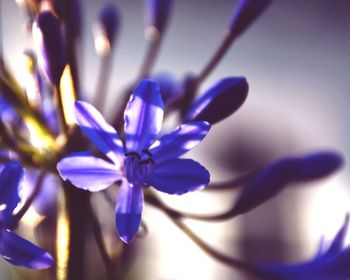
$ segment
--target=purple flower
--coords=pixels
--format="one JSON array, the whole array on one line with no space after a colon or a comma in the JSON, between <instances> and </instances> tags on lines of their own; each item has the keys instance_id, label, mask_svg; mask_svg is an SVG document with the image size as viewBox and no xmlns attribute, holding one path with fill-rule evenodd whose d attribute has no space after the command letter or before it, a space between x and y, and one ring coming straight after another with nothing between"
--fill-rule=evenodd
<instances>
[{"instance_id":1,"label":"purple flower","mask_svg":"<svg viewBox=\"0 0 350 280\"><path fill-rule=\"evenodd\" d=\"M349 218L347 215L343 225L330 243L327 249L322 249L320 253L315 258L301 263L295 264L257 264L256 267L265 279L278 280L276 279L295 280L345 280L350 278L350 269L349 265L350 259L350 247L344 247L344 242L349 222Z\"/></svg>"},{"instance_id":2,"label":"purple flower","mask_svg":"<svg viewBox=\"0 0 350 280\"><path fill-rule=\"evenodd\" d=\"M4 259L12 264L33 269L45 269L49 267L53 264L53 259L50 254L14 233L8 230L7 227L12 223L12 213L20 201L18 193L19 190L19 186L23 179L25 171L23 167L16 161L12 161L6 164L5 164L0 173L0 250L0 254Z\"/></svg>"},{"instance_id":3,"label":"purple flower","mask_svg":"<svg viewBox=\"0 0 350 280\"><path fill-rule=\"evenodd\" d=\"M210 129L210 125L203 121L195 121L182 124L178 128L156 140L157 135L161 128L163 117L163 103L158 85L150 80L143 80L138 84L130 98L129 102L124 113L125 125L125 148L114 128L109 125L95 108L87 103L78 101L75 106L77 123L89 138L110 161L95 157L88 152L83 152L71 154L60 161L56 167L64 180L68 179L78 188L94 192L105 189L116 181L122 181L117 200L116 213L116 224L117 230L122 240L127 243L131 241L137 232L141 221L141 215L144 201L142 188L152 186L159 191L171 194L182 194L204 188L208 184L210 176L207 170L197 162L190 159L179 159L180 156L190 150L202 140Z\"/></svg>"}]
</instances>

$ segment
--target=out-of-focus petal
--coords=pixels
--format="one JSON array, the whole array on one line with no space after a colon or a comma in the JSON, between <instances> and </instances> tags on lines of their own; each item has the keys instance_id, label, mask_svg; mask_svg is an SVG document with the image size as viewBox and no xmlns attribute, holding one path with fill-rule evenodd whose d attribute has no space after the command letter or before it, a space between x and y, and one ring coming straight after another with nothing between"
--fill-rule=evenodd
<instances>
[{"instance_id":1,"label":"out-of-focus petal","mask_svg":"<svg viewBox=\"0 0 350 280\"><path fill-rule=\"evenodd\" d=\"M115 165L108 162L99 158L95 157L88 152L81 152L79 153L73 153L62 159L57 165L57 169L61 176L63 180L69 180L72 184L78 188L92 192L96 192L104 189L108 187L114 183L122 178L121 172L117 169Z\"/></svg>"},{"instance_id":2,"label":"out-of-focus petal","mask_svg":"<svg viewBox=\"0 0 350 280\"><path fill-rule=\"evenodd\" d=\"M325 280L345 280L350 278L350 270L349 266L350 258L350 247L345 249L336 256L322 256L313 260L297 264L278 264L274 263L270 264L259 264L255 265L257 271L259 271L262 279L277 280Z\"/></svg>"},{"instance_id":3,"label":"out-of-focus petal","mask_svg":"<svg viewBox=\"0 0 350 280\"><path fill-rule=\"evenodd\" d=\"M197 145L206 135L211 127L209 123L202 121L197 121L183 124L178 127L173 131L163 136L152 144L149 151L153 154L155 161L158 163L166 160L178 158L178 157L187 152Z\"/></svg>"},{"instance_id":4,"label":"out-of-focus petal","mask_svg":"<svg viewBox=\"0 0 350 280\"><path fill-rule=\"evenodd\" d=\"M206 92L196 101L191 106L185 116L185 121L198 120L206 121L213 124L218 122L229 116L239 109L246 99L248 92L248 83L244 77L231 77L223 79L218 82Z\"/></svg>"},{"instance_id":5,"label":"out-of-focus petal","mask_svg":"<svg viewBox=\"0 0 350 280\"><path fill-rule=\"evenodd\" d=\"M239 0L235 8L229 28L234 35L236 37L240 36L262 13L273 0Z\"/></svg>"},{"instance_id":6,"label":"out-of-focus petal","mask_svg":"<svg viewBox=\"0 0 350 280\"><path fill-rule=\"evenodd\" d=\"M155 165L154 168L152 177L150 179L150 184L155 188L160 191L170 194L175 194L180 195L188 192L202 189L208 185L210 179L210 175L208 171L201 165L197 162L193 160L189 159L175 159L171 160L165 161Z\"/></svg>"},{"instance_id":7,"label":"out-of-focus petal","mask_svg":"<svg viewBox=\"0 0 350 280\"><path fill-rule=\"evenodd\" d=\"M123 144L116 131L112 126L108 124L98 110L88 103L80 101L75 101L75 108L76 120L79 126L95 145L109 158L113 161L119 169L123 161L124 155L124 149Z\"/></svg>"},{"instance_id":8,"label":"out-of-focus petal","mask_svg":"<svg viewBox=\"0 0 350 280\"><path fill-rule=\"evenodd\" d=\"M5 260L12 264L17 266L21 266L33 269L45 269L53 265L53 259L51 255L47 252L15 234L15 233L2 229L0 231L0 253Z\"/></svg>"},{"instance_id":9,"label":"out-of-focus petal","mask_svg":"<svg viewBox=\"0 0 350 280\"><path fill-rule=\"evenodd\" d=\"M141 218L144 200L143 196L143 192L141 186L133 185L135 186L130 186L126 180L123 181L118 194L116 209L116 224L117 230L121 239L126 243L130 243L135 236L138 231L141 222Z\"/></svg>"},{"instance_id":10,"label":"out-of-focus petal","mask_svg":"<svg viewBox=\"0 0 350 280\"><path fill-rule=\"evenodd\" d=\"M346 236L348 231L349 223L349 214L347 214L345 218L344 222L342 226L337 233L334 238L328 249L325 253L327 255L335 255L341 252L344 247L344 244Z\"/></svg>"},{"instance_id":11,"label":"out-of-focus petal","mask_svg":"<svg viewBox=\"0 0 350 280\"><path fill-rule=\"evenodd\" d=\"M163 104L159 90L159 87L156 83L149 80L142 80L136 87L129 101L124 114L125 124L126 146L126 152L140 152L144 149L147 149L154 140L161 128L163 117Z\"/></svg>"},{"instance_id":12,"label":"out-of-focus petal","mask_svg":"<svg viewBox=\"0 0 350 280\"><path fill-rule=\"evenodd\" d=\"M5 164L1 171L0 178L0 218L2 225L6 224L12 213L20 201L19 192L19 186L24 177L25 171L18 161L12 161Z\"/></svg>"},{"instance_id":13,"label":"out-of-focus petal","mask_svg":"<svg viewBox=\"0 0 350 280\"><path fill-rule=\"evenodd\" d=\"M301 162L299 159L291 158L287 158L274 162L261 170L249 184L243 189L238 198L234 207L233 212L237 215L245 213L258 206L264 202L270 199L283 189L286 185L294 180L298 175L299 171L301 167Z\"/></svg>"},{"instance_id":14,"label":"out-of-focus petal","mask_svg":"<svg viewBox=\"0 0 350 280\"><path fill-rule=\"evenodd\" d=\"M343 157L338 153L331 151L324 151L315 153L302 157L302 168L298 177L298 180L303 181L313 180L322 178L327 176L333 173L337 170L343 165L344 161Z\"/></svg>"}]
</instances>

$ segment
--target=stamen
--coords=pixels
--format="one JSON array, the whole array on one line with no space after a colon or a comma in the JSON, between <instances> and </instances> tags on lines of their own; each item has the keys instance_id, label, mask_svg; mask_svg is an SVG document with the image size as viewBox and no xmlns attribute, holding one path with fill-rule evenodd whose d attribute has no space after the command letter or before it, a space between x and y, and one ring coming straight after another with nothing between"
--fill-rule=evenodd
<instances>
[{"instance_id":1,"label":"stamen","mask_svg":"<svg viewBox=\"0 0 350 280\"><path fill-rule=\"evenodd\" d=\"M133 156L131 155L136 156L140 161L141 159L140 155L136 152L132 151L132 152L125 153L125 156Z\"/></svg>"},{"instance_id":2,"label":"stamen","mask_svg":"<svg viewBox=\"0 0 350 280\"><path fill-rule=\"evenodd\" d=\"M148 150L145 149L141 151L151 157L154 155Z\"/></svg>"},{"instance_id":3,"label":"stamen","mask_svg":"<svg viewBox=\"0 0 350 280\"><path fill-rule=\"evenodd\" d=\"M139 161L139 164L146 164L150 163L155 164L155 162L153 158L149 158L141 161Z\"/></svg>"}]
</instances>

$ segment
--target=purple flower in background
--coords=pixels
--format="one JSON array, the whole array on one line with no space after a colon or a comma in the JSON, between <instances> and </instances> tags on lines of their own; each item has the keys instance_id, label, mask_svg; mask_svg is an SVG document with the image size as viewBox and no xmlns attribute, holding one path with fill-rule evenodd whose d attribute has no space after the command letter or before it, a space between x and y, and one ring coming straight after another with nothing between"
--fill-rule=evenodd
<instances>
[{"instance_id":1,"label":"purple flower in background","mask_svg":"<svg viewBox=\"0 0 350 280\"><path fill-rule=\"evenodd\" d=\"M12 222L12 213L20 201L20 198L18 194L19 186L23 179L25 171L23 167L16 161L12 161L6 164L5 164L0 173L0 254L5 260L14 265L21 266L33 269L45 269L49 267L53 264L53 259L50 254L14 233L8 230L7 228Z\"/></svg>"},{"instance_id":2,"label":"purple flower in background","mask_svg":"<svg viewBox=\"0 0 350 280\"><path fill-rule=\"evenodd\" d=\"M157 135L161 128L163 117L163 103L158 85L150 80L143 80L138 84L130 98L129 102L124 113L125 125L125 147L114 128L109 125L95 108L87 103L78 101L75 106L77 123L89 138L110 161L95 157L88 152L73 153L63 159L58 163L57 168L62 178L67 179L78 188L94 192L102 190L117 181L122 181L118 196L116 208L116 224L119 235L124 242L129 243L137 233L141 220L141 215L144 201L142 188L152 186L158 190L170 194L182 194L204 188L209 182L210 175L206 169L198 163L190 159L179 159L180 156L190 150L202 140L210 129L210 125L203 121L195 121L182 124L178 128L156 140Z\"/></svg>"},{"instance_id":3,"label":"purple flower in background","mask_svg":"<svg viewBox=\"0 0 350 280\"><path fill-rule=\"evenodd\" d=\"M315 258L301 263L295 264L260 264L256 265L257 270L261 273L264 278L262 279L280 280L278 279L293 280L345 280L350 278L350 269L349 265L350 259L350 247L344 247L344 243L349 223L349 217L347 214L344 223L327 248L322 248Z\"/></svg>"}]
</instances>

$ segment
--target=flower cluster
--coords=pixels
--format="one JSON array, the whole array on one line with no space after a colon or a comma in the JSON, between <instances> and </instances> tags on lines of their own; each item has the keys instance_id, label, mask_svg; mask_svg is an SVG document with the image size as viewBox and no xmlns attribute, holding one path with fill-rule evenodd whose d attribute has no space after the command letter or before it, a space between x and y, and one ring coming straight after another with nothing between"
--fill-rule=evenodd
<instances>
[{"instance_id":1,"label":"flower cluster","mask_svg":"<svg viewBox=\"0 0 350 280\"><path fill-rule=\"evenodd\" d=\"M2 169L0 175L0 253L5 260L15 265L35 269L45 269L57 263L56 271L59 279L84 279L85 244L91 228L110 279L120 276L114 267L118 267L121 258L114 260L104 245L104 236L92 200L96 192L102 193L115 210L116 231L120 238L117 252L119 258L140 231L144 204L148 203L161 211L205 252L217 260L243 272L265 279L345 279L350 277L350 269L346 266L349 256L349 248L343 245L348 225L349 216L327 249L322 248L317 256L309 261L294 265L253 263L227 256L212 248L184 223L184 218L210 222L227 220L251 211L275 196L290 185L310 182L332 175L343 166L343 157L337 152L324 150L304 155L281 158L247 174L219 184L210 183L210 172L196 161L182 157L204 139L212 126L235 113L247 99L249 88L246 77L225 77L204 91L199 93L202 84L219 63L229 48L269 6L272 0L239 0L222 42L199 74L188 75L182 80L176 80L170 75L152 73L172 12L173 0L146 0L146 39L150 47L135 81L123 91L116 101L118 105L110 125L103 115L112 57L115 51L121 24L120 12L114 4L108 4L103 7L93 28L96 51L101 59L101 69L97 84L95 98L88 103L83 93L77 53L82 34L81 0L44 0L40 1L20 1L28 14L28 31L32 37L36 49L25 51L28 67L26 81L17 81L7 66L5 58L0 55L0 137ZM235 201L225 212L209 215L182 212L169 206L158 197L154 190L173 195L180 195L205 189L216 190L232 190L242 186ZM54 228L57 247L56 260L47 252L14 233L31 205ZM180 120L175 129L165 133L161 130L163 121L171 113L176 113ZM119 189L116 199L107 192L108 187ZM22 183L25 177L29 187ZM60 272L62 262L65 273Z\"/></svg>"}]
</instances>

